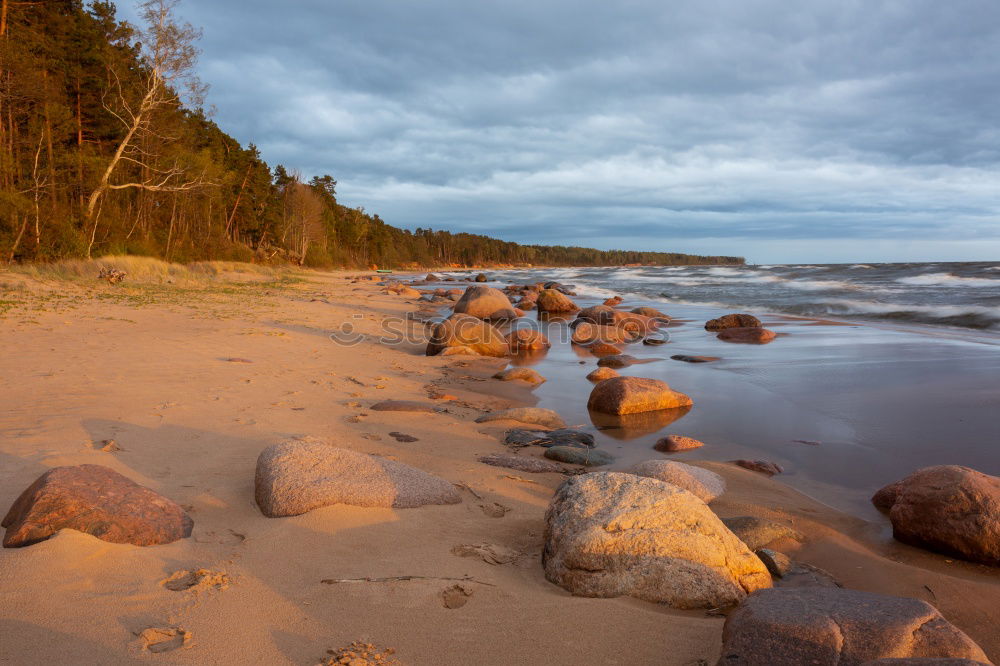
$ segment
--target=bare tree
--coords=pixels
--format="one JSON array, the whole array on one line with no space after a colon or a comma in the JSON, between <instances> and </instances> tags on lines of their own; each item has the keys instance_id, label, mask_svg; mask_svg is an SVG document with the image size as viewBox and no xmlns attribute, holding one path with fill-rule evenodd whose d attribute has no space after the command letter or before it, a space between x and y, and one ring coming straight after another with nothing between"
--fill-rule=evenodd
<instances>
[{"instance_id":1,"label":"bare tree","mask_svg":"<svg viewBox=\"0 0 1000 666\"><path fill-rule=\"evenodd\" d=\"M141 99L130 99L114 64L109 66L109 91L103 102L103 107L123 125L125 133L107 164L98 184L86 201L85 218L91 228L87 254L90 258L96 234L101 200L109 191L134 188L150 191L176 192L193 189L207 184L203 174L192 177L178 160L163 165L153 147L170 139L157 131L156 118L158 110L180 106L182 93L189 103L198 106L203 100L205 88L193 73L199 52L194 43L201 37L200 31L187 23L178 23L172 13L180 0L147 0L140 5L140 13L147 27L139 33L145 68L142 74ZM123 164L138 167L140 179L124 182L114 182Z\"/></svg>"}]
</instances>

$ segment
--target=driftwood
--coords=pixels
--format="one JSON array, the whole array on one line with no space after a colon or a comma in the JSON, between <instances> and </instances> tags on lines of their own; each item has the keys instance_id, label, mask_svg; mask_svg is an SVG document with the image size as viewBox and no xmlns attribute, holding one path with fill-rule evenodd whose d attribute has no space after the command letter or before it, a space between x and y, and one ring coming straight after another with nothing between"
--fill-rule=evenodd
<instances>
[{"instance_id":1,"label":"driftwood","mask_svg":"<svg viewBox=\"0 0 1000 666\"><path fill-rule=\"evenodd\" d=\"M345 579L324 579L320 581L323 584L333 585L337 584L368 583L380 583L401 582L417 580L451 581L468 582L489 586L495 586L494 584L475 579L469 576L457 577L443 577L412 575L403 575L401 576L377 577L347 578Z\"/></svg>"}]
</instances>

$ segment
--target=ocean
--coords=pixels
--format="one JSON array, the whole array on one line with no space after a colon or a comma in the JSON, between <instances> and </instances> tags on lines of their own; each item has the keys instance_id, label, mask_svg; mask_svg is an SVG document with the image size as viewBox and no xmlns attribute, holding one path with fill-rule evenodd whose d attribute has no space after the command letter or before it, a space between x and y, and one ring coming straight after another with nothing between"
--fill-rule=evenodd
<instances>
[{"instance_id":1,"label":"ocean","mask_svg":"<svg viewBox=\"0 0 1000 666\"><path fill-rule=\"evenodd\" d=\"M570 268L491 272L491 279L525 281L528 274L539 275L571 285L578 294L597 298L615 295L667 305L702 305L726 309L744 309L813 317L834 317L858 320L878 320L1000 332L1000 262L963 262L957 263L824 264L594 268Z\"/></svg>"}]
</instances>

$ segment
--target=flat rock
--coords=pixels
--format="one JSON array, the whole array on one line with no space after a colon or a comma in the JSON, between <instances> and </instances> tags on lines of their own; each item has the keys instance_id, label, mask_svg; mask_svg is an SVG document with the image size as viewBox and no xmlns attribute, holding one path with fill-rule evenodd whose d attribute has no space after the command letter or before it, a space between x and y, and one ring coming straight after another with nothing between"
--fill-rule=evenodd
<instances>
[{"instance_id":1,"label":"flat rock","mask_svg":"<svg viewBox=\"0 0 1000 666\"><path fill-rule=\"evenodd\" d=\"M559 445L592 448L597 445L592 434L570 428L561 428L553 430L542 431L525 429L510 429L505 434L505 443L509 445L522 446L536 445L546 447Z\"/></svg>"},{"instance_id":2,"label":"flat rock","mask_svg":"<svg viewBox=\"0 0 1000 666\"><path fill-rule=\"evenodd\" d=\"M600 367L589 373L586 377L589 381L597 382L621 376L618 372L612 368Z\"/></svg>"},{"instance_id":3,"label":"flat rock","mask_svg":"<svg viewBox=\"0 0 1000 666\"><path fill-rule=\"evenodd\" d=\"M688 491L658 480L613 472L597 472L570 478L558 488L547 511L543 562L546 578L579 596L596 597L629 596L678 608L714 608L740 602L749 592L772 584L764 564L733 535L702 501Z\"/></svg>"},{"instance_id":4,"label":"flat rock","mask_svg":"<svg viewBox=\"0 0 1000 666\"><path fill-rule=\"evenodd\" d=\"M903 479L880 489L871 500L875 505L888 513L895 538L905 543L987 565L1000 566L1000 477L987 475L967 467L951 465L943 465L920 469Z\"/></svg>"},{"instance_id":5,"label":"flat rock","mask_svg":"<svg viewBox=\"0 0 1000 666\"><path fill-rule=\"evenodd\" d=\"M479 457L479 462L489 465L506 468L529 473L563 473L567 469L560 465L550 461L537 458L512 454L497 453Z\"/></svg>"},{"instance_id":6,"label":"flat rock","mask_svg":"<svg viewBox=\"0 0 1000 666\"><path fill-rule=\"evenodd\" d=\"M726 486L724 479L719 475L709 470L679 462L663 460L649 460L637 464L629 469L628 473L644 477L653 478L687 490L706 503L710 502L725 492Z\"/></svg>"},{"instance_id":7,"label":"flat rock","mask_svg":"<svg viewBox=\"0 0 1000 666\"><path fill-rule=\"evenodd\" d=\"M638 314L652 318L669 321L670 317L655 308L647 306L639 306L631 310L631 313Z\"/></svg>"},{"instance_id":8,"label":"flat rock","mask_svg":"<svg viewBox=\"0 0 1000 666\"><path fill-rule=\"evenodd\" d=\"M769 588L755 592L727 618L723 632L723 645L719 664L784 666L817 665L855 665L886 657L946 657L988 661L982 650L965 634L942 617L935 607L921 600L828 587Z\"/></svg>"},{"instance_id":9,"label":"flat rock","mask_svg":"<svg viewBox=\"0 0 1000 666\"><path fill-rule=\"evenodd\" d=\"M417 401L401 400L383 400L371 406L370 409L376 411L424 412L435 413L443 411L443 408L430 404Z\"/></svg>"},{"instance_id":10,"label":"flat rock","mask_svg":"<svg viewBox=\"0 0 1000 666\"><path fill-rule=\"evenodd\" d=\"M783 467L773 462L762 460L753 460L741 459L732 461L732 463L749 470L769 476L773 476L784 472Z\"/></svg>"},{"instance_id":11,"label":"flat rock","mask_svg":"<svg viewBox=\"0 0 1000 666\"><path fill-rule=\"evenodd\" d=\"M660 337L647 337L643 339L643 344L650 346L658 346L666 344L670 341L666 338Z\"/></svg>"},{"instance_id":12,"label":"flat rock","mask_svg":"<svg viewBox=\"0 0 1000 666\"><path fill-rule=\"evenodd\" d=\"M740 516L723 519L723 523L742 541L751 549L755 551L779 539L791 539L804 542L805 536L790 526L771 520L748 516Z\"/></svg>"},{"instance_id":13,"label":"flat rock","mask_svg":"<svg viewBox=\"0 0 1000 666\"><path fill-rule=\"evenodd\" d=\"M617 377L600 382L594 386L588 401L588 408L601 413L621 415L691 406L693 401L686 395L673 390L664 382L653 379L633 377Z\"/></svg>"},{"instance_id":14,"label":"flat rock","mask_svg":"<svg viewBox=\"0 0 1000 666\"><path fill-rule=\"evenodd\" d=\"M494 411L484 414L476 419L476 423L481 423L506 419L539 425L551 428L565 428L566 424L560 416L552 410L534 407L520 407Z\"/></svg>"},{"instance_id":15,"label":"flat rock","mask_svg":"<svg viewBox=\"0 0 1000 666\"><path fill-rule=\"evenodd\" d=\"M503 381L521 380L533 385L540 385L547 380L536 371L530 368L518 367L514 367L499 372L493 375L493 378Z\"/></svg>"},{"instance_id":16,"label":"flat rock","mask_svg":"<svg viewBox=\"0 0 1000 666\"><path fill-rule=\"evenodd\" d=\"M725 315L716 319L709 320L705 325L705 329L711 331L717 331L731 328L762 327L761 321L753 315L738 313L734 313Z\"/></svg>"},{"instance_id":17,"label":"flat rock","mask_svg":"<svg viewBox=\"0 0 1000 666\"><path fill-rule=\"evenodd\" d=\"M756 327L747 327L745 328L731 328L720 331L717 336L718 339L727 342L736 343L759 344L765 344L775 340L777 333L768 329Z\"/></svg>"},{"instance_id":18,"label":"flat rock","mask_svg":"<svg viewBox=\"0 0 1000 666\"><path fill-rule=\"evenodd\" d=\"M108 542L146 546L170 543L191 536L193 521L178 504L146 487L140 485L111 469L100 465L85 464L52 468L40 476L17 498L0 524L6 528L2 546L10 548L27 546L45 540L62 529L75 529Z\"/></svg>"},{"instance_id":19,"label":"flat rock","mask_svg":"<svg viewBox=\"0 0 1000 666\"><path fill-rule=\"evenodd\" d=\"M561 462L586 466L602 466L614 462L614 456L607 452L599 449L576 446L559 445L547 448L544 454L546 458Z\"/></svg>"},{"instance_id":20,"label":"flat rock","mask_svg":"<svg viewBox=\"0 0 1000 666\"><path fill-rule=\"evenodd\" d=\"M703 446L702 442L693 438L680 435L671 434L659 439L654 445L654 449L663 452L669 453L685 451L699 448Z\"/></svg>"},{"instance_id":21,"label":"flat rock","mask_svg":"<svg viewBox=\"0 0 1000 666\"><path fill-rule=\"evenodd\" d=\"M633 365L637 359L631 355L623 354L614 354L612 355L607 355L600 358L597 363L598 367L619 368L623 368Z\"/></svg>"},{"instance_id":22,"label":"flat rock","mask_svg":"<svg viewBox=\"0 0 1000 666\"><path fill-rule=\"evenodd\" d=\"M703 363L712 362L720 360L720 357L708 356L700 356L682 355L672 355L670 359L690 363Z\"/></svg>"},{"instance_id":23,"label":"flat rock","mask_svg":"<svg viewBox=\"0 0 1000 666\"><path fill-rule=\"evenodd\" d=\"M274 517L299 515L320 507L343 504L365 507L410 508L431 504L451 504L460 502L461 498L453 485L447 481L405 464L333 446L325 442L314 440L293 440L270 446L261 453L257 461L255 485L256 502L265 516Z\"/></svg>"}]
</instances>

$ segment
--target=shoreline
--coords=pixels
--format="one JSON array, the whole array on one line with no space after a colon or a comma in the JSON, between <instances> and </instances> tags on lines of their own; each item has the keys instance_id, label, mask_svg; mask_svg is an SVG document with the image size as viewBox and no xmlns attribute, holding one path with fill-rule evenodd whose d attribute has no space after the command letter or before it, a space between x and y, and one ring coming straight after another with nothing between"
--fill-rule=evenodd
<instances>
[{"instance_id":1,"label":"shoreline","mask_svg":"<svg viewBox=\"0 0 1000 666\"><path fill-rule=\"evenodd\" d=\"M15 350L0 398L7 407L0 421L0 506L4 510L45 468L86 463L106 465L188 507L196 525L191 538L149 549L111 544L69 529L33 547L0 550L0 590L8 601L0 612L0 659L124 663L134 659L187 663L247 662L316 663L329 651L362 640L394 649L406 664L523 664L545 656L549 663L663 663L714 662L719 652L722 618L699 611L675 611L637 600L576 598L544 579L539 561L544 510L564 475L520 473L477 463L477 456L508 451L499 439L512 422L474 423L476 415L512 405L555 405L571 424L591 387L578 358L553 351L538 365L550 381L535 390L490 378L505 360L467 357L425 357L419 343L383 347L372 341L385 318L405 319L415 300L386 294L373 282L349 282L356 270L276 283L261 294L255 284L147 294L143 285L125 287L62 285L63 306L42 299L9 311L0 320L0 345ZM776 476L772 479L705 457L714 442L706 436L706 449L677 457L723 475L730 489L711 505L721 516L752 515L776 519L804 533L805 543L781 543L793 558L828 571L846 587L926 599L981 645L994 660L1000 659L1000 591L996 571L885 541L878 525L812 499ZM290 518L264 518L253 504L253 465L262 448L297 434L326 438L345 448L395 459L463 485L461 504L396 510L333 506ZM679 389L737 399L747 362L723 372L664 360ZM433 580L380 584L328 585L321 580L402 575L472 578L470 597L459 609L441 605L444 582ZM135 633L149 626L184 626L194 638L187 648L157 655L142 651ZM174 592L159 584L175 571L197 567L227 573L228 588ZM518 553L507 565L452 555L455 545L493 543ZM371 404L388 398L438 404L448 411L430 414L371 411ZM328 335L354 314L366 340L351 348L332 344ZM695 320L670 331L678 351L696 351L704 336L685 342L701 325ZM707 396L677 426L717 410ZM552 617L574 617L573 632L552 631ZM693 389L698 373L722 376L716 384ZM789 335L762 349L778 357ZM110 453L94 446L114 438L121 450ZM397 442L390 431L417 437L416 442ZM628 368L643 377L656 363ZM642 448L648 459L663 456Z\"/></svg>"}]
</instances>

